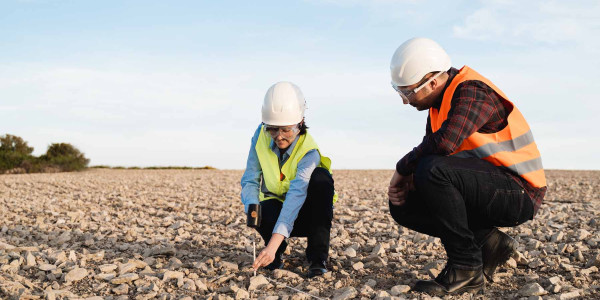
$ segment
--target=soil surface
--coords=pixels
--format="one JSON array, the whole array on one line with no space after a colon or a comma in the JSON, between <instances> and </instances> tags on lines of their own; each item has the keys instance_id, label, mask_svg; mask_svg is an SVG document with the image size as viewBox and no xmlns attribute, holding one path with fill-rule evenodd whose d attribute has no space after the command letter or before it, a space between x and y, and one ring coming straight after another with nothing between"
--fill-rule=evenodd
<instances>
[{"instance_id":1,"label":"soil surface","mask_svg":"<svg viewBox=\"0 0 600 300\"><path fill-rule=\"evenodd\" d=\"M428 295L410 292L410 288L418 279L431 279L444 268L446 257L439 239L420 234L397 225L390 216L387 201L387 187L392 170L334 170L335 185L340 198L335 206L330 251L329 271L324 277L309 279L304 277L308 266L304 256L306 238L291 238L285 257L284 269L275 271L260 270L255 277L252 270L252 241L256 240L258 253L264 245L256 232L246 227L243 207L240 201L240 170L119 170L93 169L85 172L42 174L0 175L0 299L310 299L319 298L354 299L431 299ZM563 171L549 170L546 200L535 219L517 227L501 229L519 241L518 253L496 271L493 282L487 282L484 295L461 294L452 299L600 299L600 171Z\"/></svg>"}]
</instances>

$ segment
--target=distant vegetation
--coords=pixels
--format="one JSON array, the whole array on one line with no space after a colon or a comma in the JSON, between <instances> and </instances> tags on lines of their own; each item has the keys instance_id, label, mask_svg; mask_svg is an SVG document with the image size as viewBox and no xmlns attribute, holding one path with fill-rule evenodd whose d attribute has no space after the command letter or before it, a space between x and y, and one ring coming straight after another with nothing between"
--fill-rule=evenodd
<instances>
[{"instance_id":1,"label":"distant vegetation","mask_svg":"<svg viewBox=\"0 0 600 300\"><path fill-rule=\"evenodd\" d=\"M29 147L26 142L20 137L8 134L0 137L0 174L5 173L28 173L51 172L57 172L78 171L87 168L89 161L77 148L70 144L66 143L54 143L48 146L46 153L38 157L32 155L33 147Z\"/></svg>"},{"instance_id":2,"label":"distant vegetation","mask_svg":"<svg viewBox=\"0 0 600 300\"><path fill-rule=\"evenodd\" d=\"M115 167L103 165L98 165L96 166L92 166L89 168L108 169L130 169L138 170L136 169L153 170L175 169L180 170L194 170L205 169L212 170L216 169L216 168L209 166L199 167L177 166L160 166L140 167L134 166L132 167L114 166Z\"/></svg>"}]
</instances>

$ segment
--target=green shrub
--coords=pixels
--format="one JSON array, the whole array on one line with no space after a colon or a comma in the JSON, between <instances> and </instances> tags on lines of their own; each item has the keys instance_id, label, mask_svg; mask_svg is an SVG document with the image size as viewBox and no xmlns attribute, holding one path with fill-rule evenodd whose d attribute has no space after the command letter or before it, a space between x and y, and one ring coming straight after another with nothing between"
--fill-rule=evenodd
<instances>
[{"instance_id":1,"label":"green shrub","mask_svg":"<svg viewBox=\"0 0 600 300\"><path fill-rule=\"evenodd\" d=\"M89 163L89 159L85 158L84 154L72 145L67 143L54 143L49 146L47 151L45 155L39 157L44 160L50 165L58 167L62 171L77 171L85 169Z\"/></svg>"},{"instance_id":2,"label":"green shrub","mask_svg":"<svg viewBox=\"0 0 600 300\"><path fill-rule=\"evenodd\" d=\"M17 136L7 134L0 137L0 174L5 173L27 173L46 172L69 171L78 171L86 168L90 161L78 149L71 145L66 143L56 143L49 146L46 154L39 157L32 156L33 147L29 147L23 139Z\"/></svg>"}]
</instances>

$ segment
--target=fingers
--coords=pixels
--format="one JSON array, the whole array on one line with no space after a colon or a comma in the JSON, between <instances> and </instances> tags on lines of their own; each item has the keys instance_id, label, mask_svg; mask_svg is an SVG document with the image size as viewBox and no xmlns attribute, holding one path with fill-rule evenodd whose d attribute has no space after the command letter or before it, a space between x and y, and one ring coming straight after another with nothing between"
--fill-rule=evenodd
<instances>
[{"instance_id":1,"label":"fingers","mask_svg":"<svg viewBox=\"0 0 600 300\"><path fill-rule=\"evenodd\" d=\"M388 198L392 205L398 206L403 205L406 199L408 192L409 191L405 188L391 187L388 190Z\"/></svg>"},{"instance_id":2,"label":"fingers","mask_svg":"<svg viewBox=\"0 0 600 300\"><path fill-rule=\"evenodd\" d=\"M254 262L252 266L255 270L261 267L262 267L266 266L272 262L273 262L274 258L273 256L269 255L267 251L264 250L260 252L258 256Z\"/></svg>"}]
</instances>

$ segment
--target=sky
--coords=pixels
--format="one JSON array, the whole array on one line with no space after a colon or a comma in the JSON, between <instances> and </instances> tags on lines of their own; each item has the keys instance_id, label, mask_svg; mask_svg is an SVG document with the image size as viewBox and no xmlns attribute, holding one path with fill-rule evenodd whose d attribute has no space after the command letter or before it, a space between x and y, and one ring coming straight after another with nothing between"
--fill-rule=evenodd
<instances>
[{"instance_id":1,"label":"sky","mask_svg":"<svg viewBox=\"0 0 600 300\"><path fill-rule=\"evenodd\" d=\"M543 164L548 169L600 169L600 135L594 125L600 113L600 93L596 83L600 77L600 1L514 1L510 0L434 1L406 0L202 1L126 1L0 0L0 133L20 136L35 148L34 155L42 155L51 143L72 143L91 160L90 165L130 166L211 166L221 169L244 169L252 135L261 121L261 105L268 87L279 81L291 81L300 87L307 100L306 122L322 153L332 159L333 169L394 169L395 163L420 142L425 132L427 114L404 104L390 85L389 62L396 48L411 37L428 37L438 42L450 55L453 67L471 66L502 89L527 118L542 156Z\"/></svg>"}]
</instances>

